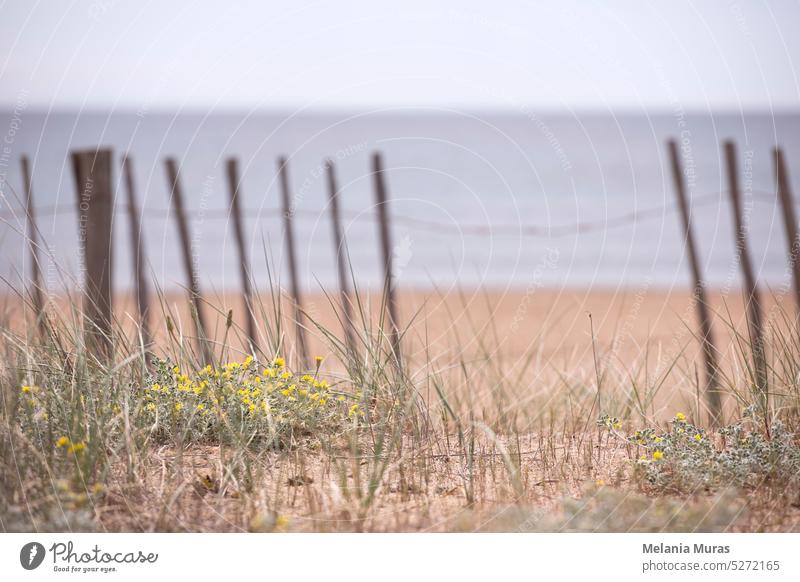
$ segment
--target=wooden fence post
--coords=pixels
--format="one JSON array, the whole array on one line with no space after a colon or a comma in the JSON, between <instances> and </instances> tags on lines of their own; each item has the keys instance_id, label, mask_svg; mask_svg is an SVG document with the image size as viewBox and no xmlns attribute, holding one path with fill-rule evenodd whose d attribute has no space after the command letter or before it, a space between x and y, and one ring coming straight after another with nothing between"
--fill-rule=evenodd
<instances>
[{"instance_id":1,"label":"wooden fence post","mask_svg":"<svg viewBox=\"0 0 800 582\"><path fill-rule=\"evenodd\" d=\"M240 260L240 272L244 307L246 318L246 328L251 351L255 352L257 348L257 332L255 323L251 284L251 270L247 250L245 246L244 227L241 213L239 181L237 160L231 157L227 162L227 173L229 185L230 205L230 211L233 216L234 233Z\"/></svg>"},{"instance_id":2,"label":"wooden fence post","mask_svg":"<svg viewBox=\"0 0 800 582\"><path fill-rule=\"evenodd\" d=\"M137 309L139 317L139 325L142 343L145 350L150 346L152 339L149 323L149 288L145 272L146 257L145 259L143 235L136 195L131 158L126 153L122 158L122 166L127 193L129 224L131 235L131 245Z\"/></svg>"},{"instance_id":3,"label":"wooden fence post","mask_svg":"<svg viewBox=\"0 0 800 582\"><path fill-rule=\"evenodd\" d=\"M357 354L348 276L347 259L347 251L341 221L339 206L339 192L335 174L334 164L332 160L326 160L328 192L330 204L334 246L335 248L341 301L343 309L343 324L347 347L352 356Z\"/></svg>"},{"instance_id":4,"label":"wooden fence post","mask_svg":"<svg viewBox=\"0 0 800 582\"><path fill-rule=\"evenodd\" d=\"M79 219L79 242L84 262L85 276L83 309L86 320L84 331L89 349L96 354L109 358L113 357L112 324L113 277L112 227L113 214L112 167L113 154L110 149L95 149L72 152L72 163L75 176Z\"/></svg>"},{"instance_id":5,"label":"wooden fence post","mask_svg":"<svg viewBox=\"0 0 800 582\"><path fill-rule=\"evenodd\" d=\"M182 190L179 180L179 173L177 163L174 158L167 158L166 162L167 174L171 192L171 197L176 216L182 250L182 254L189 290L198 343L200 350L207 363L212 363L213 354L208 343L206 335L207 331L202 306L202 300L199 288L199 283L191 251L191 244L185 210Z\"/></svg>"},{"instance_id":6,"label":"wooden fence post","mask_svg":"<svg viewBox=\"0 0 800 582\"><path fill-rule=\"evenodd\" d=\"M788 248L788 256L793 276L796 308L800 313L800 257L800 239L798 239L798 231L797 222L789 180L788 172L782 150L778 147L774 147L773 153L777 191L782 209Z\"/></svg>"},{"instance_id":7,"label":"wooden fence post","mask_svg":"<svg viewBox=\"0 0 800 582\"><path fill-rule=\"evenodd\" d=\"M283 213L285 236L289 266L291 291L294 303L294 313L299 357L303 366L308 365L308 356L303 319L302 299L299 284L299 278L296 261L292 220L291 198L290 194L287 161L285 157L280 157L278 161L278 169L282 198Z\"/></svg>"},{"instance_id":8,"label":"wooden fence post","mask_svg":"<svg viewBox=\"0 0 800 582\"><path fill-rule=\"evenodd\" d=\"M389 322L391 327L390 336L393 350L398 362L400 361L400 339L395 288L395 283L393 277L393 251L389 226L387 194L383 172L382 158L380 152L375 152L372 159L374 184L379 223L380 237L384 270L384 300L388 313Z\"/></svg>"},{"instance_id":9,"label":"wooden fence post","mask_svg":"<svg viewBox=\"0 0 800 582\"><path fill-rule=\"evenodd\" d=\"M36 317L37 329L42 338L46 333L46 325L44 308L43 291L41 276L41 267L38 254L38 230L35 217L35 208L33 202L32 176L27 156L22 156L21 163L25 189L28 237L31 259L31 286L30 291Z\"/></svg>"},{"instance_id":10,"label":"wooden fence post","mask_svg":"<svg viewBox=\"0 0 800 582\"><path fill-rule=\"evenodd\" d=\"M691 217L688 199L684 183L684 177L677 144L674 140L669 140L668 145L675 190L679 205L682 225L686 243L686 248L692 274L694 300L700 327L705 369L706 399L709 412L710 424L715 427L721 423L721 398L719 388L717 357L712 328L712 323L705 288L702 277L698 254L691 223Z\"/></svg>"},{"instance_id":11,"label":"wooden fence post","mask_svg":"<svg viewBox=\"0 0 800 582\"><path fill-rule=\"evenodd\" d=\"M762 310L759 292L751 261L747 240L747 227L744 221L738 175L735 144L731 141L724 141L724 147L729 187L736 231L736 246L745 283L747 317L754 364L756 386L762 401L762 413L768 423L768 399L767 370L763 334Z\"/></svg>"}]
</instances>

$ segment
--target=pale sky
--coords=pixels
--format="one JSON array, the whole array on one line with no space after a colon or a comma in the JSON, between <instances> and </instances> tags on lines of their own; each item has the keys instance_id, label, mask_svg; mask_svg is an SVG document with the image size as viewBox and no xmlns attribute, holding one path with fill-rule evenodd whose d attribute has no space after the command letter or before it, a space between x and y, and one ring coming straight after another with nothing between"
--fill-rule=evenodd
<instances>
[{"instance_id":1,"label":"pale sky","mask_svg":"<svg viewBox=\"0 0 800 582\"><path fill-rule=\"evenodd\" d=\"M0 108L12 107L21 99L34 108L171 109L303 109L424 107L520 110L529 107L564 109L686 109L795 108L800 102L800 86L795 67L800 56L800 4L797 0L677 1L507 1L465 0L441 2L410 0L399 2L340 0L335 2L273 1L190 2L99 0L15 0L0 2Z\"/></svg>"}]
</instances>

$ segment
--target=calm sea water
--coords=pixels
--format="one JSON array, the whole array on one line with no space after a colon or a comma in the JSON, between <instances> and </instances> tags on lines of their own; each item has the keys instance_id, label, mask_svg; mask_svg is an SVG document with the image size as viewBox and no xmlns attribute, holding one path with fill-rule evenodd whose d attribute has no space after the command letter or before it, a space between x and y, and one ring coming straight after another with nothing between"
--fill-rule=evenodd
<instances>
[{"instance_id":1,"label":"calm sea water","mask_svg":"<svg viewBox=\"0 0 800 582\"><path fill-rule=\"evenodd\" d=\"M248 244L256 279L266 281L268 256L280 277L287 278L275 166L278 155L289 156L299 262L305 287L335 286L335 263L322 160L336 159L349 253L359 285L374 288L382 282L370 167L370 152L383 151L390 196L397 280L402 287L460 286L493 288L549 286L688 286L689 276L664 141L671 135L682 139L691 186L695 227L707 280L716 287L737 288L740 284L720 141L729 138L737 140L752 256L760 279L775 288L787 284L786 245L773 185L771 149L776 143L784 146L795 187L800 190L800 115L551 115L490 115L413 111L351 115L243 115L89 114L7 111L0 113L4 144L0 165L3 181L0 274L17 283L27 268L19 155L31 156L39 227L56 263L72 274L78 266L74 181L68 159L69 149L104 145L132 156L143 219L147 261L159 284L168 289L185 284L163 162L165 155L179 158L187 205L193 211L190 227L202 285L209 291L239 288L237 254L227 208L226 158L239 157ZM114 229L115 253L114 279L119 287L129 287L132 281L128 218L124 210L124 191L119 181ZM46 257L47 284L56 286L61 278Z\"/></svg>"}]
</instances>

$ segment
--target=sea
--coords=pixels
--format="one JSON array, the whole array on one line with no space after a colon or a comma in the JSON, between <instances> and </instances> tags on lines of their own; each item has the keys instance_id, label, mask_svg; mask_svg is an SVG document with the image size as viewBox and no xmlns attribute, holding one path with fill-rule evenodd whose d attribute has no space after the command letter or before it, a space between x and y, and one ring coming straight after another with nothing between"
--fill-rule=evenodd
<instances>
[{"instance_id":1,"label":"sea","mask_svg":"<svg viewBox=\"0 0 800 582\"><path fill-rule=\"evenodd\" d=\"M642 288L687 288L692 284L667 147L668 139L678 141L703 276L709 286L731 291L742 286L722 141L735 141L748 251L760 284L780 291L790 285L784 224L775 189L773 147L783 147L794 196L800 194L800 109L797 113L661 111L654 114L517 110L485 112L432 109L398 109L357 112L300 112L34 111L23 106L0 112L0 274L8 287L26 284L30 270L20 157L29 156L45 283L52 293L81 282L75 184L69 152L101 146L114 152L113 276L116 290L130 289L134 281L130 223L120 165L123 154L130 157L142 226L144 258L148 274L165 291L187 286L164 160L177 159L189 220L192 256L201 288L212 293L240 289L239 258L230 211L226 161L238 159L246 248L255 282L261 288L289 281L277 160L286 156L299 280L305 290L336 289L337 276L325 163L334 162L350 269L359 288L379 288L384 280L371 157L380 151L387 190L394 285L410 289Z\"/></svg>"}]
</instances>

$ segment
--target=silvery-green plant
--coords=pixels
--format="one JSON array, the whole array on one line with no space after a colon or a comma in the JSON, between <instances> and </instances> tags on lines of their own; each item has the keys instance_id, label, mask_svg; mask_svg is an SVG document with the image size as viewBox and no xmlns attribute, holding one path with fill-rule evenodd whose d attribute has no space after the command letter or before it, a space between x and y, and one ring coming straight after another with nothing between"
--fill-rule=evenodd
<instances>
[{"instance_id":1,"label":"silvery-green plant","mask_svg":"<svg viewBox=\"0 0 800 582\"><path fill-rule=\"evenodd\" d=\"M638 457L635 463L635 474L648 484L659 490L692 491L703 489L717 489L728 486L745 487L756 487L765 483L778 484L782 486L797 486L800 481L800 450L796 435L786 429L780 421L773 421L769 437L749 426L762 427L757 409L751 407L745 410L742 420L712 433L688 421L684 414L679 413L671 420L668 430L662 431L652 427L641 428L626 436L619 431L620 422L605 415L599 418L597 424L636 447Z\"/></svg>"}]
</instances>

